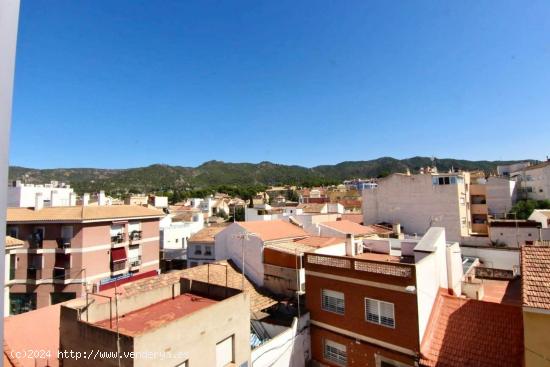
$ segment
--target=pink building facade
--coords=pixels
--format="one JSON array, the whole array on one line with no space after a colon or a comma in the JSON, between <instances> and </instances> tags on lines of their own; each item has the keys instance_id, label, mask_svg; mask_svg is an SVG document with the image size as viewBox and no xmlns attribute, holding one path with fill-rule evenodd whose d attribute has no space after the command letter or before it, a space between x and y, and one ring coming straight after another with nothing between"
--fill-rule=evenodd
<instances>
[{"instance_id":1,"label":"pink building facade","mask_svg":"<svg viewBox=\"0 0 550 367\"><path fill-rule=\"evenodd\" d=\"M23 248L14 251L10 258L11 272L9 282L10 304L10 314L15 314L42 307L83 296L87 292L97 291L128 280L134 277L142 277L146 274L157 274L159 267L159 220L162 215L158 211L140 207L134 215L129 205L124 217L105 217L110 210L106 207L101 219L92 219L72 220L54 219L48 221L28 219L21 221L18 215L10 215L14 209L8 209L8 218L7 233L25 242ZM42 211L50 209L45 207ZM143 209L151 211L146 213Z\"/></svg>"}]
</instances>

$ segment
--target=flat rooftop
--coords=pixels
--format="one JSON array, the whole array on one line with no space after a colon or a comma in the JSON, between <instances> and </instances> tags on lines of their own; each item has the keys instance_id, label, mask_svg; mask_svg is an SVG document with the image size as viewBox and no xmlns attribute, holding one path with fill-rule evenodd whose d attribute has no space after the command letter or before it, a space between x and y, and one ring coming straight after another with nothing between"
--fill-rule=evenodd
<instances>
[{"instance_id":1,"label":"flat rooftop","mask_svg":"<svg viewBox=\"0 0 550 367\"><path fill-rule=\"evenodd\" d=\"M119 333L130 336L138 335L161 326L174 320L179 319L218 302L218 301L188 293L185 293L173 299L167 299L144 308L133 311L119 317L118 323ZM107 329L116 330L116 321L114 318L110 328L110 320L106 319L95 323L96 326Z\"/></svg>"},{"instance_id":2,"label":"flat rooftop","mask_svg":"<svg viewBox=\"0 0 550 367\"><path fill-rule=\"evenodd\" d=\"M400 256L392 254L384 254L380 253L364 252L366 253L357 254L354 258L358 259L378 261L382 261L394 263L415 264L414 256Z\"/></svg>"},{"instance_id":3,"label":"flat rooftop","mask_svg":"<svg viewBox=\"0 0 550 367\"><path fill-rule=\"evenodd\" d=\"M482 300L488 302L520 306L522 305L521 294L521 279L517 278L512 280L503 280L481 279L484 287L484 295Z\"/></svg>"}]
</instances>

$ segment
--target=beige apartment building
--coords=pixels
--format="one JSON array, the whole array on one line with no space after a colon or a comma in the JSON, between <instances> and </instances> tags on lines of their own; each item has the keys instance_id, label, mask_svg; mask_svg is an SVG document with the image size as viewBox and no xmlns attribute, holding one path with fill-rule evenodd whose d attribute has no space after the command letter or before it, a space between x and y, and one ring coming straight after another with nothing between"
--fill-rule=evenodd
<instances>
[{"instance_id":1,"label":"beige apartment building","mask_svg":"<svg viewBox=\"0 0 550 367\"><path fill-rule=\"evenodd\" d=\"M10 263L13 269L9 281L10 313L15 314L46 306L82 296L86 291L101 290L114 286L115 281L121 283L157 273L159 266L159 220L164 214L158 210L137 206L122 205L112 206L43 207L38 205L34 208L7 208L7 234L24 242L23 247L11 251Z\"/></svg>"},{"instance_id":2,"label":"beige apartment building","mask_svg":"<svg viewBox=\"0 0 550 367\"><path fill-rule=\"evenodd\" d=\"M441 173L429 172L424 174L393 174L379 180L377 188L363 191L363 213L365 225L385 222L402 224L403 233L423 235L431 226L444 227L449 240L457 241L471 233L472 225L470 209L470 177L468 172L448 173Z\"/></svg>"},{"instance_id":3,"label":"beige apartment building","mask_svg":"<svg viewBox=\"0 0 550 367\"><path fill-rule=\"evenodd\" d=\"M154 289L140 293L139 297L133 296L95 297L91 295L86 299L73 300L61 306L60 317L60 364L64 366L168 366L172 367L209 366L216 367L248 365L250 358L249 340L250 336L250 295L239 290L181 278L179 282L172 284L160 284ZM84 354L96 351L91 358L77 359L64 352L80 353ZM113 304L116 300L117 307L113 312Z\"/></svg>"}]
</instances>

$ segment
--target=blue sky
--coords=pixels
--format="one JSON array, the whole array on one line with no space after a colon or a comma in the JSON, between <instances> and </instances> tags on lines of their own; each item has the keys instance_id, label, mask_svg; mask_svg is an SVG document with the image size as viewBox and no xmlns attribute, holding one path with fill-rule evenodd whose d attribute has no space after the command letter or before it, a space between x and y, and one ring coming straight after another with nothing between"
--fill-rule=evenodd
<instances>
[{"instance_id":1,"label":"blue sky","mask_svg":"<svg viewBox=\"0 0 550 367\"><path fill-rule=\"evenodd\" d=\"M193 166L212 159L236 162L268 161L309 166L389 156L404 158L416 155L470 159L543 159L550 151L550 1L537 1L252 1L22 0L16 69L10 163L35 168L72 167L124 168L159 163Z\"/></svg>"}]
</instances>

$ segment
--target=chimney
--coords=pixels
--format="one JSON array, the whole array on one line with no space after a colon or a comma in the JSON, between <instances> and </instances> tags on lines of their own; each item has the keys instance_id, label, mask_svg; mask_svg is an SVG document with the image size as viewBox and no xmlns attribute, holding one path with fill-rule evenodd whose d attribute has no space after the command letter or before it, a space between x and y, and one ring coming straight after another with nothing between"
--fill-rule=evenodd
<instances>
[{"instance_id":1,"label":"chimney","mask_svg":"<svg viewBox=\"0 0 550 367\"><path fill-rule=\"evenodd\" d=\"M394 233L399 236L401 233L401 228L400 223L396 223L392 225L393 229L392 227Z\"/></svg>"},{"instance_id":2,"label":"chimney","mask_svg":"<svg viewBox=\"0 0 550 367\"><path fill-rule=\"evenodd\" d=\"M69 206L76 206L76 193L72 192L69 195Z\"/></svg>"},{"instance_id":3,"label":"chimney","mask_svg":"<svg viewBox=\"0 0 550 367\"><path fill-rule=\"evenodd\" d=\"M103 206L106 205L105 191L103 190L101 190L98 195L98 204L99 206Z\"/></svg>"},{"instance_id":4,"label":"chimney","mask_svg":"<svg viewBox=\"0 0 550 367\"><path fill-rule=\"evenodd\" d=\"M82 206L88 206L89 204L90 194L88 193L84 193L82 197Z\"/></svg>"},{"instance_id":5,"label":"chimney","mask_svg":"<svg viewBox=\"0 0 550 367\"><path fill-rule=\"evenodd\" d=\"M356 250L354 242L354 235L352 234L347 234L346 237L346 244L345 242L346 250L346 256L354 257L356 254Z\"/></svg>"},{"instance_id":6,"label":"chimney","mask_svg":"<svg viewBox=\"0 0 550 367\"><path fill-rule=\"evenodd\" d=\"M34 210L37 211L43 209L44 205L43 195L42 192L37 192L35 195L35 205Z\"/></svg>"}]
</instances>

